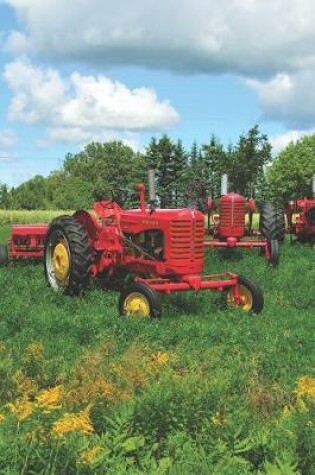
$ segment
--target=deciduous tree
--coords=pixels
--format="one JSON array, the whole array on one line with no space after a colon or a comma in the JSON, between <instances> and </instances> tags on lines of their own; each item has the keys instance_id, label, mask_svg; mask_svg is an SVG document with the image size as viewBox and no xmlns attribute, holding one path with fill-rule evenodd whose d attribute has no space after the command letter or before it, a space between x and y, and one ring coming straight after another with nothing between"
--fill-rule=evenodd
<instances>
[{"instance_id":1,"label":"deciduous tree","mask_svg":"<svg viewBox=\"0 0 315 475\"><path fill-rule=\"evenodd\" d=\"M295 143L291 142L285 149L281 151L270 167L267 174L267 178L271 193L281 201L286 201L297 198L304 195L310 195L311 191L311 179L315 172L315 134L301 138Z\"/></svg>"}]
</instances>

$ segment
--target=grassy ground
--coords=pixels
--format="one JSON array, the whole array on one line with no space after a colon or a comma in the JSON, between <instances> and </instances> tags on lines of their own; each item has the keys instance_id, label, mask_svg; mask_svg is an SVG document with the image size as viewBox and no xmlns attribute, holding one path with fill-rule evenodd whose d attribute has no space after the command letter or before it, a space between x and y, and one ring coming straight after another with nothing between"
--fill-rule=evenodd
<instances>
[{"instance_id":1,"label":"grassy ground","mask_svg":"<svg viewBox=\"0 0 315 475\"><path fill-rule=\"evenodd\" d=\"M271 475L314 474L314 339L315 277L314 252L308 246L286 244L282 247L279 269L269 268L256 251L236 252L230 255L211 250L207 251L206 272L219 272L229 269L252 278L258 282L264 291L265 307L260 316L244 314L240 311L222 308L220 296L214 293L180 294L163 299L163 318L152 322L121 319L117 313L118 293L102 290L95 283L81 300L53 294L44 283L42 264L16 263L0 270L1 303L0 308L0 473L117 474L193 474L238 475L254 473ZM0 236L4 238L9 229L0 225Z\"/></svg>"}]
</instances>

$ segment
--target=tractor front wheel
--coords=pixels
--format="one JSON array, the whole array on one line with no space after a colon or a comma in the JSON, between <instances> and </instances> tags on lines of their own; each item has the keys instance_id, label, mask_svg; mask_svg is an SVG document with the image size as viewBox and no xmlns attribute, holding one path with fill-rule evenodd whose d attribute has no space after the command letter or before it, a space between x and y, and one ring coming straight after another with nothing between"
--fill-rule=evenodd
<instances>
[{"instance_id":1,"label":"tractor front wheel","mask_svg":"<svg viewBox=\"0 0 315 475\"><path fill-rule=\"evenodd\" d=\"M74 296L78 296L82 294L86 288L89 282L89 272L91 252L91 247L88 240L88 236L82 225L73 216L61 216L52 221L48 230L45 241L45 254L44 263L46 280L53 290L62 292L68 295Z\"/></svg>"},{"instance_id":2,"label":"tractor front wheel","mask_svg":"<svg viewBox=\"0 0 315 475\"><path fill-rule=\"evenodd\" d=\"M227 295L227 301L228 305L234 307L239 306L243 310L247 312L251 311L256 314L260 313L262 310L264 305L264 301L263 294L259 286L255 282L248 278L239 275L238 279L240 296L240 303L235 302L234 292L234 288L232 287L228 290Z\"/></svg>"},{"instance_id":3,"label":"tractor front wheel","mask_svg":"<svg viewBox=\"0 0 315 475\"><path fill-rule=\"evenodd\" d=\"M152 318L161 316L161 306L159 296L155 290L143 283L132 283L123 290L120 296L119 303L119 314L123 316L141 318Z\"/></svg>"},{"instance_id":4,"label":"tractor front wheel","mask_svg":"<svg viewBox=\"0 0 315 475\"><path fill-rule=\"evenodd\" d=\"M0 245L0 266L5 266L8 262L8 246L6 245Z\"/></svg>"}]
</instances>

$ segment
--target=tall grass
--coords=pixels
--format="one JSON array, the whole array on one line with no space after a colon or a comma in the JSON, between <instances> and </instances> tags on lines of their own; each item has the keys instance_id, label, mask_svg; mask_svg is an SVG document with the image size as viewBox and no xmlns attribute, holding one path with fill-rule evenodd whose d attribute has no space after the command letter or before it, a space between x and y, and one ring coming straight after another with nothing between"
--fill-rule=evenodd
<instances>
[{"instance_id":1,"label":"tall grass","mask_svg":"<svg viewBox=\"0 0 315 475\"><path fill-rule=\"evenodd\" d=\"M32 223L48 223L54 218L62 214L72 214L72 211L48 210L0 210L0 225L3 224L21 223L25 224Z\"/></svg>"}]
</instances>

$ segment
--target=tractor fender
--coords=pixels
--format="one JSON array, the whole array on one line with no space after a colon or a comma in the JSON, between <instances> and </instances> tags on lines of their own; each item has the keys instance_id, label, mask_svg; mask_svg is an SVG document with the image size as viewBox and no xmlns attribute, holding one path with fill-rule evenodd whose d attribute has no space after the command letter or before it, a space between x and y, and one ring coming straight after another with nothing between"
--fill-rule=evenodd
<instances>
[{"instance_id":1,"label":"tractor fender","mask_svg":"<svg viewBox=\"0 0 315 475\"><path fill-rule=\"evenodd\" d=\"M89 236L92 241L96 241L98 238L100 231L101 233L102 227L101 222L92 214L91 213L84 210L77 210L73 215L73 216L85 229Z\"/></svg>"}]
</instances>

